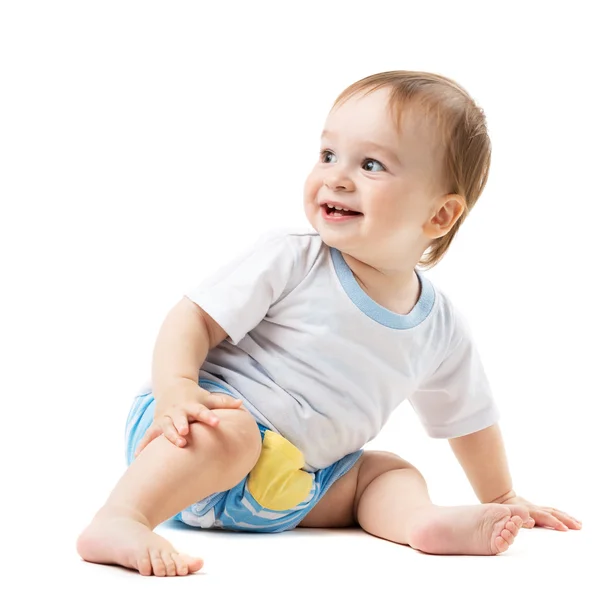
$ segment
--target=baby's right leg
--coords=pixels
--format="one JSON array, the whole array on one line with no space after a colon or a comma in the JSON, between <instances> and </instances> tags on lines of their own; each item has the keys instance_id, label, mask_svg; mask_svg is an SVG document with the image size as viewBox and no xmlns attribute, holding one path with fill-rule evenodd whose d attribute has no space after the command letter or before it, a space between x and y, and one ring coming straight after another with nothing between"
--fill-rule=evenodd
<instances>
[{"instance_id":1,"label":"baby's right leg","mask_svg":"<svg viewBox=\"0 0 600 600\"><path fill-rule=\"evenodd\" d=\"M107 501L77 540L77 550L83 559L90 562L120 565L137 570L143 575L185 575L200 569L204 561L180 554L163 538L152 532L156 526L192 504L216 492L229 490L240 482L251 470L258 460L262 446L260 432L253 417L243 409L215 409L220 421L216 428L197 422L191 423L186 446L179 449L162 435L152 441L131 464L110 495Z\"/></svg>"}]
</instances>

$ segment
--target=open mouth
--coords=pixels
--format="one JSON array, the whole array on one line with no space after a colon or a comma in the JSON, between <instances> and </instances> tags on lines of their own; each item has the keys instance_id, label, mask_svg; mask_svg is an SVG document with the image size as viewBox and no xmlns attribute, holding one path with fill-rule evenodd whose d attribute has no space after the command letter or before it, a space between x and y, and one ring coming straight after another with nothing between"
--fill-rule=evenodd
<instances>
[{"instance_id":1,"label":"open mouth","mask_svg":"<svg viewBox=\"0 0 600 600\"><path fill-rule=\"evenodd\" d=\"M363 213L351 210L333 206L334 205L322 204L321 208L327 216L334 217L342 217L357 216L361 216Z\"/></svg>"}]
</instances>

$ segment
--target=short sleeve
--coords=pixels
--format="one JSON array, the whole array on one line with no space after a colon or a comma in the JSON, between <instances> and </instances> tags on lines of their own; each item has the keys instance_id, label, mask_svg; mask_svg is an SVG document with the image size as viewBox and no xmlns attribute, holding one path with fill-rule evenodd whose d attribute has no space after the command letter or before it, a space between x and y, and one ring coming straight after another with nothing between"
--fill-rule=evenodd
<instances>
[{"instance_id":1,"label":"short sleeve","mask_svg":"<svg viewBox=\"0 0 600 600\"><path fill-rule=\"evenodd\" d=\"M271 305L275 303L284 291L294 269L295 259L294 248L285 234L272 232L262 236L253 247L225 265L219 268L202 282L188 290L185 295L199 306L215 320L227 333L231 342L235 345L265 317Z\"/></svg>"},{"instance_id":2,"label":"short sleeve","mask_svg":"<svg viewBox=\"0 0 600 600\"><path fill-rule=\"evenodd\" d=\"M448 353L435 372L423 382L409 400L429 436L435 438L452 438L467 435L488 427L496 423L500 416L480 357L466 322L462 316L455 312L455 325Z\"/></svg>"}]
</instances>

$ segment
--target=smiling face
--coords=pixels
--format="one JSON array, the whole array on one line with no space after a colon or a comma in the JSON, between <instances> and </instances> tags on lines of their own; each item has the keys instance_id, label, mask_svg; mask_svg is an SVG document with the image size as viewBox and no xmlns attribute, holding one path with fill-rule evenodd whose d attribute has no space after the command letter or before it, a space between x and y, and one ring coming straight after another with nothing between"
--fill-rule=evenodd
<instances>
[{"instance_id":1,"label":"smiling face","mask_svg":"<svg viewBox=\"0 0 600 600\"><path fill-rule=\"evenodd\" d=\"M443 191L439 183L442 166L441 145L437 143L430 127L413 111L407 110L403 113L400 133L388 108L389 92L386 88L366 94L357 94L332 110L325 123L319 160L307 178L304 191L304 207L308 220L326 244L374 266L393 269L416 265L432 238L428 224L443 201ZM327 204L360 212L358 216L336 216Z\"/></svg>"}]
</instances>

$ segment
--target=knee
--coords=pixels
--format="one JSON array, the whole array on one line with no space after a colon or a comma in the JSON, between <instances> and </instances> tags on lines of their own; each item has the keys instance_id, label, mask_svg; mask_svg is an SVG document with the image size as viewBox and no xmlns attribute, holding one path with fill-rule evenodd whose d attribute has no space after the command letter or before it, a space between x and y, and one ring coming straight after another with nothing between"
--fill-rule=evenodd
<instances>
[{"instance_id":1,"label":"knee","mask_svg":"<svg viewBox=\"0 0 600 600\"><path fill-rule=\"evenodd\" d=\"M248 411L241 409L215 409L214 411L220 421L218 428L222 433L226 442L224 451L228 457L233 460L244 461L250 464L249 471L256 463L262 449L262 438L257 424L255 420Z\"/></svg>"},{"instance_id":2,"label":"knee","mask_svg":"<svg viewBox=\"0 0 600 600\"><path fill-rule=\"evenodd\" d=\"M413 465L404 459L393 453L384 451L368 451L364 453L364 460L363 464L367 463L367 467L375 468L377 470L382 469L382 473L388 470L409 468L417 470Z\"/></svg>"},{"instance_id":3,"label":"knee","mask_svg":"<svg viewBox=\"0 0 600 600\"><path fill-rule=\"evenodd\" d=\"M358 476L358 491L364 491L368 485L378 477L389 471L404 469L409 469L413 471L424 480L423 476L417 468L407 461L392 453L383 451L368 451L364 453ZM360 497L360 493L356 495Z\"/></svg>"},{"instance_id":4,"label":"knee","mask_svg":"<svg viewBox=\"0 0 600 600\"><path fill-rule=\"evenodd\" d=\"M190 444L204 454L208 453L228 471L234 471L239 481L244 478L252 469L258 460L262 447L261 435L255 420L247 411L240 409L214 409L213 411L219 419L219 424L215 427L197 422L190 423Z\"/></svg>"}]
</instances>

